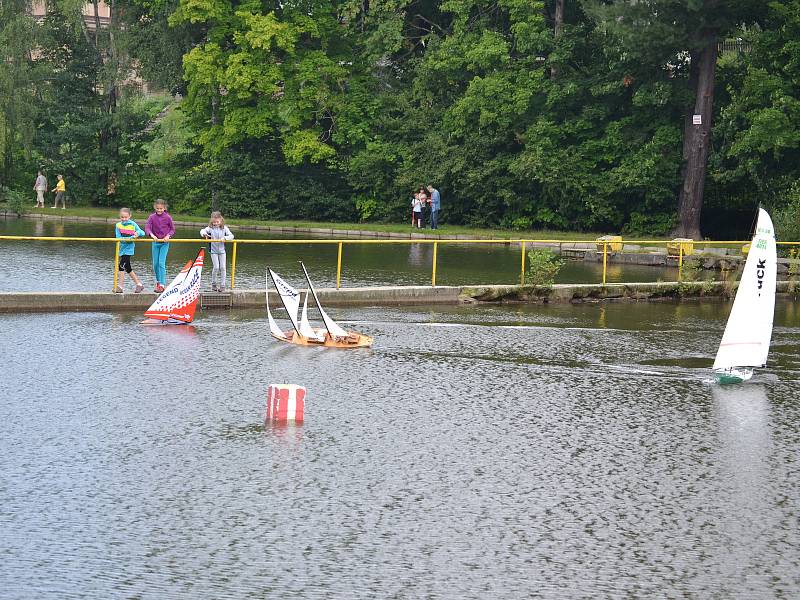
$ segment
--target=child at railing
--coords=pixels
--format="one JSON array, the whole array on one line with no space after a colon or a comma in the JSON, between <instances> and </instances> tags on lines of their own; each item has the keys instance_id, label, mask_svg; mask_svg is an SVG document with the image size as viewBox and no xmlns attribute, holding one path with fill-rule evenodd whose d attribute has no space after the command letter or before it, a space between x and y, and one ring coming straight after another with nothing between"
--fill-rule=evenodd
<instances>
[{"instance_id":1,"label":"child at railing","mask_svg":"<svg viewBox=\"0 0 800 600\"><path fill-rule=\"evenodd\" d=\"M136 285L134 293L140 293L144 287L141 281L133 270L131 263L131 258L134 254L135 250L135 244L131 241L121 241L119 244L118 269L119 273L118 280L118 284L113 291L116 293L123 293L124 289L124 281L125 273L129 274ZM125 240L131 240L136 238L145 236L145 232L141 229L137 223L131 219L131 212L129 208L123 206L119 213L119 221L115 226L115 238Z\"/></svg>"},{"instance_id":2,"label":"child at railing","mask_svg":"<svg viewBox=\"0 0 800 600\"><path fill-rule=\"evenodd\" d=\"M212 286L212 290L217 291L224 292L226 285L226 244L219 242L212 242L208 245L213 265L211 278ZM200 235L206 239L213 240L233 240L234 237L230 230L225 224L224 219L219 211L213 211L210 216L210 221L208 226L200 230Z\"/></svg>"},{"instance_id":3,"label":"child at railing","mask_svg":"<svg viewBox=\"0 0 800 600\"><path fill-rule=\"evenodd\" d=\"M156 280L155 292L160 293L164 291L166 283L166 261L169 248L169 239L175 234L175 227L171 217L167 212L167 203L161 199L157 199L154 204L154 212L148 217L144 231L154 240L152 244L152 255L153 267Z\"/></svg>"}]
</instances>

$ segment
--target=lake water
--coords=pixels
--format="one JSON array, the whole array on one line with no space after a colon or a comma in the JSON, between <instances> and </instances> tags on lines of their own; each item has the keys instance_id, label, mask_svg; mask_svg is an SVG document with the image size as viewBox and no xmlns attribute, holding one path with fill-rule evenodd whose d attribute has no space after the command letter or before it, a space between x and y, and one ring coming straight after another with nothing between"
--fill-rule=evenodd
<instances>
[{"instance_id":1,"label":"lake water","mask_svg":"<svg viewBox=\"0 0 800 600\"><path fill-rule=\"evenodd\" d=\"M685 303L334 309L332 314L376 339L373 350L345 351L287 346L268 338L264 312L200 312L193 327L139 327L137 314L0 315L4 351L0 381L0 583L3 599L136 598L697 598L795 598L800 596L800 305L780 299L769 366L747 384L724 389L709 382L710 368L730 303ZM267 384L285 381L308 386L307 419L303 426L263 427Z\"/></svg>"},{"instance_id":2,"label":"lake water","mask_svg":"<svg viewBox=\"0 0 800 600\"><path fill-rule=\"evenodd\" d=\"M0 240L0 250L8 267L0 270L0 291L106 291L112 289L114 266L114 244L69 242L12 242ZM376 285L430 285L433 248L432 244L352 244L345 246L343 253L342 285L346 287ZM288 245L239 245L237 252L236 287L247 289L263 288L265 268L268 264L289 281L300 285L304 280L297 261L303 260L316 284L323 288L336 285L337 245L292 244ZM441 244L437 255L437 281L439 285L510 284L519 283L520 265L520 246L500 244L490 245ZM16 235L62 237L113 237L113 225L21 219L0 220L0 235ZM608 282L632 282L675 281L678 269L632 265L608 264ZM558 277L559 283L599 283L602 279L602 264L567 260ZM168 257L168 274L176 274L187 261L194 257L203 244L199 238L197 245L172 243ZM149 244L142 244L134 256L133 265L150 290L153 282ZM292 236L282 236L251 231L238 231L233 227L238 239L297 239ZM198 237L199 228L179 228L176 236L182 238ZM232 250L228 250L228 272L230 276Z\"/></svg>"}]
</instances>

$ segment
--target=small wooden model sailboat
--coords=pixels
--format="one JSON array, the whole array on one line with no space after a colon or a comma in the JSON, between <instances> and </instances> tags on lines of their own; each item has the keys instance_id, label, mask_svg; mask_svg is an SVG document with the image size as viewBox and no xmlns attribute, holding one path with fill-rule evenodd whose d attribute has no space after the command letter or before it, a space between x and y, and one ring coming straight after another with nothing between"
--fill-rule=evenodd
<instances>
[{"instance_id":1,"label":"small wooden model sailboat","mask_svg":"<svg viewBox=\"0 0 800 600\"><path fill-rule=\"evenodd\" d=\"M301 262L308 286L303 302L302 312L298 321L298 313L300 305L300 293L268 267L266 277L266 302L270 331L272 336L281 341L307 346L319 346L339 348L362 348L371 346L374 341L371 337L354 332L346 331L333 320L323 309L303 263ZM292 329L283 332L273 318L269 304L269 283L271 279L277 291L282 304L285 309L292 324ZM308 300L309 294L313 297L325 327L319 328L312 327L308 319Z\"/></svg>"},{"instance_id":2,"label":"small wooden model sailboat","mask_svg":"<svg viewBox=\"0 0 800 600\"><path fill-rule=\"evenodd\" d=\"M202 248L194 260L189 260L180 272L158 297L144 314L146 318L140 324L153 325L185 325L193 321L196 308L200 293L202 271L205 252Z\"/></svg>"},{"instance_id":3,"label":"small wooden model sailboat","mask_svg":"<svg viewBox=\"0 0 800 600\"><path fill-rule=\"evenodd\" d=\"M753 367L764 367L767 361L773 325L776 286L777 264L776 244L773 223L768 213L760 208L755 232L734 301L713 367L716 380L722 384L740 383L751 378L753 374Z\"/></svg>"}]
</instances>

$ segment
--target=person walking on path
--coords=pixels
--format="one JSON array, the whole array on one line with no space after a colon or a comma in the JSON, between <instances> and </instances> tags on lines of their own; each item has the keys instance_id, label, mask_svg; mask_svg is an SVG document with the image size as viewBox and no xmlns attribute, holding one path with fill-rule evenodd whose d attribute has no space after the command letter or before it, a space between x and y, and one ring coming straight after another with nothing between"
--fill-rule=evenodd
<instances>
[{"instance_id":1,"label":"person walking on path","mask_svg":"<svg viewBox=\"0 0 800 600\"><path fill-rule=\"evenodd\" d=\"M145 232L154 240L152 244L152 256L153 268L156 280L155 292L160 293L164 291L166 283L166 261L169 248L169 239L175 234L175 227L172 218L167 212L167 203L161 199L157 199L154 204L154 212L146 220Z\"/></svg>"},{"instance_id":2,"label":"person walking on path","mask_svg":"<svg viewBox=\"0 0 800 600\"><path fill-rule=\"evenodd\" d=\"M211 280L213 291L225 292L226 283L226 244L219 242L211 242L209 250L213 264ZM206 239L213 240L225 240L229 241L235 239L230 230L225 224L222 214L218 211L213 211L210 216L209 226L200 230L200 235Z\"/></svg>"},{"instance_id":3,"label":"person walking on path","mask_svg":"<svg viewBox=\"0 0 800 600\"><path fill-rule=\"evenodd\" d=\"M131 263L131 258L134 254L135 250L135 245L133 241L122 241L119 243L118 272L119 270L118 283L114 290L115 293L123 293L124 289L124 281L125 273L128 273L136 285L134 293L141 293L144 288L143 284L133 269ZM120 208L119 219L115 226L115 238L122 240L132 240L146 235L136 222L131 219L131 210L126 207Z\"/></svg>"},{"instance_id":4,"label":"person walking on path","mask_svg":"<svg viewBox=\"0 0 800 600\"><path fill-rule=\"evenodd\" d=\"M51 208L58 208L59 201L61 201L62 209L65 209L65 191L66 193L65 181L62 174L58 174L56 187L50 191L56 193L55 197L54 204Z\"/></svg>"},{"instance_id":5,"label":"person walking on path","mask_svg":"<svg viewBox=\"0 0 800 600\"><path fill-rule=\"evenodd\" d=\"M37 196L36 204L33 208L44 208L44 194L47 190L48 186L47 180L41 170L39 170L35 182L33 189L36 192Z\"/></svg>"},{"instance_id":6,"label":"person walking on path","mask_svg":"<svg viewBox=\"0 0 800 600\"><path fill-rule=\"evenodd\" d=\"M438 229L438 215L441 204L441 199L440 192L434 188L432 184L428 184L427 188L430 193L430 228L434 230Z\"/></svg>"}]
</instances>

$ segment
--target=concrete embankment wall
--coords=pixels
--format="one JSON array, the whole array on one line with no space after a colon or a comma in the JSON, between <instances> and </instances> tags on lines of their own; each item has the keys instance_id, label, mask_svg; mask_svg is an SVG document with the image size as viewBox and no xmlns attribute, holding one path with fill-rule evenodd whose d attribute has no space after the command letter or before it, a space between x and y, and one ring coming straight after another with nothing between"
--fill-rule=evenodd
<instances>
[{"instance_id":1,"label":"concrete embankment wall","mask_svg":"<svg viewBox=\"0 0 800 600\"><path fill-rule=\"evenodd\" d=\"M413 286L324 289L318 291L322 303L327 306L369 306L426 305L492 302L573 303L599 301L638 301L689 298L707 299L731 297L734 288L730 283L720 282L659 282L655 283L633 283L600 285L578 284L559 284L548 288L508 285L450 286ZM144 311L156 297L154 293L131 294L116 294L109 292L13 292L0 294L0 312L7 313L31 312L102 311ZM233 308L264 308L264 290L235 290L228 296L217 294L204 295L207 304L219 305L223 303ZM793 282L778 282L778 293L788 293ZM272 292L270 296L271 305L278 307L278 297Z\"/></svg>"}]
</instances>

